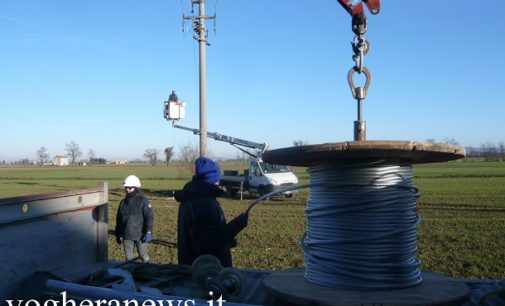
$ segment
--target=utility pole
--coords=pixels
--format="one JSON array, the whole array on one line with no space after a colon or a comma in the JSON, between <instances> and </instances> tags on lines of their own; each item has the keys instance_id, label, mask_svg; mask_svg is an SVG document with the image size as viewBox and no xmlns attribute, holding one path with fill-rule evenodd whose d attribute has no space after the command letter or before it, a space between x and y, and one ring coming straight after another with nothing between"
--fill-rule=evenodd
<instances>
[{"instance_id":1,"label":"utility pole","mask_svg":"<svg viewBox=\"0 0 505 306\"><path fill-rule=\"evenodd\" d=\"M215 16L205 16L205 0L191 0L192 5L197 4L199 5L199 16L183 16L184 19L189 19L193 21L193 30L198 36L192 37L199 42L199 102L200 110L199 114L200 134L200 156L205 156L208 154L207 143L207 125L206 80L206 46L210 45L207 40L207 30L205 24L205 20L215 18Z\"/></svg>"}]
</instances>

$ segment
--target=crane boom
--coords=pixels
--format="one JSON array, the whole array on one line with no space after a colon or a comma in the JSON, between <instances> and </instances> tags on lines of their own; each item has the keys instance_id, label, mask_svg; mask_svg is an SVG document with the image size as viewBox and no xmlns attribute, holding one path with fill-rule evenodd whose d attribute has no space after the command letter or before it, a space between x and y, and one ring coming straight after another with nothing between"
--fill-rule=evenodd
<instances>
[{"instance_id":1,"label":"crane boom","mask_svg":"<svg viewBox=\"0 0 505 306\"><path fill-rule=\"evenodd\" d=\"M226 142L236 147L247 154L253 157L258 158L268 149L268 143L258 143L238 138L221 134L216 132L207 132L207 137L219 141ZM197 135L201 135L201 131L199 129L191 128L175 124L173 120L173 127L181 129L190 131ZM243 149L237 146L239 146L258 150L260 152L255 154Z\"/></svg>"},{"instance_id":2,"label":"crane boom","mask_svg":"<svg viewBox=\"0 0 505 306\"><path fill-rule=\"evenodd\" d=\"M353 16L360 15L364 16L364 10L363 5L361 0L337 0L342 6L345 9ZM380 0L363 0L363 1L372 14L378 14L380 10Z\"/></svg>"},{"instance_id":3,"label":"crane boom","mask_svg":"<svg viewBox=\"0 0 505 306\"><path fill-rule=\"evenodd\" d=\"M260 158L263 153L268 149L268 143L258 143L234 137L220 134L215 132L206 132L207 138L211 138L215 140L229 143L250 156L256 158ZM201 130L193 128L183 126L175 124L175 122L185 117L185 102L181 100L176 101L164 101L164 118L167 120L172 121L172 125L173 127L193 132L196 135L202 135ZM240 147L244 147L257 150L257 153L252 153Z\"/></svg>"}]
</instances>

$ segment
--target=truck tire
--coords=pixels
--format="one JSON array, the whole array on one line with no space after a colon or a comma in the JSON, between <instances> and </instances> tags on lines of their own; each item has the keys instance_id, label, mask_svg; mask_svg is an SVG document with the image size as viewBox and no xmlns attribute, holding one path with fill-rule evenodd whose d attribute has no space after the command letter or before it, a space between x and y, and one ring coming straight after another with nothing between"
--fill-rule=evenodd
<instances>
[{"instance_id":1,"label":"truck tire","mask_svg":"<svg viewBox=\"0 0 505 306\"><path fill-rule=\"evenodd\" d=\"M237 195L238 191L238 190L231 187L228 187L227 185L226 190L227 192L231 198L235 197Z\"/></svg>"},{"instance_id":2,"label":"truck tire","mask_svg":"<svg viewBox=\"0 0 505 306\"><path fill-rule=\"evenodd\" d=\"M268 193L267 188L264 186L262 185L258 187L258 194L260 197ZM265 198L266 201L270 200L270 197L266 197L268 198Z\"/></svg>"},{"instance_id":3,"label":"truck tire","mask_svg":"<svg viewBox=\"0 0 505 306\"><path fill-rule=\"evenodd\" d=\"M266 190L265 186L261 185L260 185L257 190L259 196L264 196L262 195L266 194Z\"/></svg>"}]
</instances>

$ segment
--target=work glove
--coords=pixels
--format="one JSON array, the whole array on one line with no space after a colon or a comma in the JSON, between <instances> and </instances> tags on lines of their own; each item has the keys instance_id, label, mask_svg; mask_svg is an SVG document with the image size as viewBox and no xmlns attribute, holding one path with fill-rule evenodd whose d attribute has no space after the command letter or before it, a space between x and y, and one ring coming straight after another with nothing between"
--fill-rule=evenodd
<instances>
[{"instance_id":1,"label":"work glove","mask_svg":"<svg viewBox=\"0 0 505 306\"><path fill-rule=\"evenodd\" d=\"M141 242L146 243L150 242L152 239L152 237L151 232L147 232L147 233L142 235L141 240Z\"/></svg>"},{"instance_id":2,"label":"work glove","mask_svg":"<svg viewBox=\"0 0 505 306\"><path fill-rule=\"evenodd\" d=\"M116 243L120 245L122 243L121 240L120 236L116 236Z\"/></svg>"}]
</instances>

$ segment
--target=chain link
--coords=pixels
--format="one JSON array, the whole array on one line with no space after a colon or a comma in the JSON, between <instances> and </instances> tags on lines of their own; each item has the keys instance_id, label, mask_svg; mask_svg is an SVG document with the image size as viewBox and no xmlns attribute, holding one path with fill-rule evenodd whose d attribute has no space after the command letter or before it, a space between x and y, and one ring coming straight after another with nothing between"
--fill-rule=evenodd
<instances>
[{"instance_id":1,"label":"chain link","mask_svg":"<svg viewBox=\"0 0 505 306\"><path fill-rule=\"evenodd\" d=\"M348 75L348 80L354 99L359 100L365 99L370 81L371 77L370 71L365 67L364 62L364 57L368 52L370 48L369 42L365 39L364 35L367 29L367 25L366 18L353 18L353 24L352 28L354 33L356 34L351 44L354 53L353 57L352 57L356 65L350 69ZM359 74L364 73L366 78L364 87L355 87L352 77L356 71ZM363 92L363 95L357 95L358 92Z\"/></svg>"},{"instance_id":2,"label":"chain link","mask_svg":"<svg viewBox=\"0 0 505 306\"><path fill-rule=\"evenodd\" d=\"M348 72L348 82L354 99L357 99L358 112L357 121L355 121L354 139L362 141L366 140L366 132L365 123L362 118L362 101L366 98L371 79L371 73L364 64L364 57L368 52L370 48L369 42L365 39L364 35L367 30L367 18L363 15L359 14L352 17L352 29L355 35L351 43L354 54L353 57L355 64ZM362 87L354 85L353 75L356 73L365 75L365 83Z\"/></svg>"}]
</instances>

